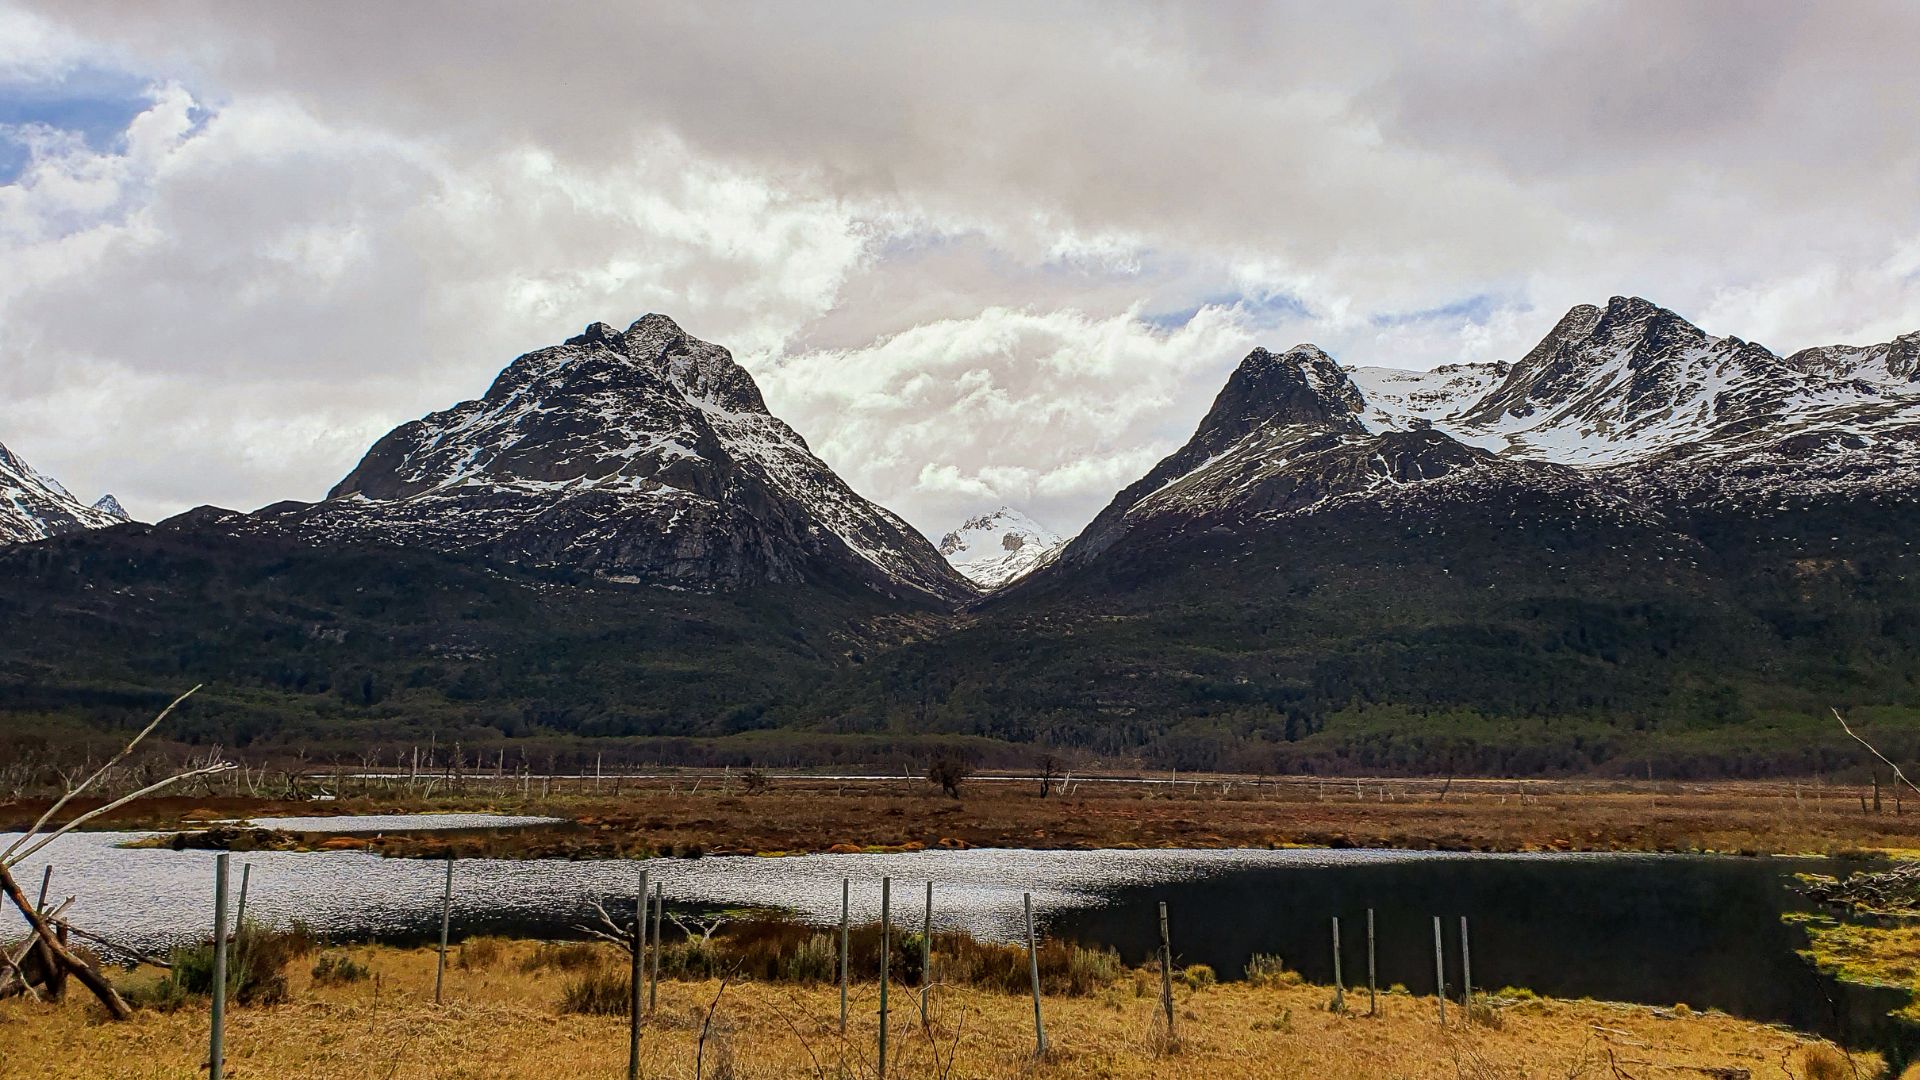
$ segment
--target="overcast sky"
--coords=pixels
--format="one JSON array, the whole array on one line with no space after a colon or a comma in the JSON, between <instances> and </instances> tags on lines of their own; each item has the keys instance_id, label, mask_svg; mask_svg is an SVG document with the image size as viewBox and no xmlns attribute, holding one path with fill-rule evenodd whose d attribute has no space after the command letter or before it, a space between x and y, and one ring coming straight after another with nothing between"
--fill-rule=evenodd
<instances>
[{"instance_id":1,"label":"overcast sky","mask_svg":"<svg viewBox=\"0 0 1920 1080\"><path fill-rule=\"evenodd\" d=\"M1344 363L1409 367L1520 356L1571 305L1631 292L1775 349L1883 340L1920 327L1920 8L1899 3L1044 4L147 3L0 1L0 440L86 498L108 489L148 521L206 502L244 509L287 498L318 498L392 425L479 394L505 362L600 319L622 325L651 310L735 351L781 414L854 486L932 534L1005 501L1068 533L1183 440L1247 349L1316 341Z\"/></svg>"}]
</instances>

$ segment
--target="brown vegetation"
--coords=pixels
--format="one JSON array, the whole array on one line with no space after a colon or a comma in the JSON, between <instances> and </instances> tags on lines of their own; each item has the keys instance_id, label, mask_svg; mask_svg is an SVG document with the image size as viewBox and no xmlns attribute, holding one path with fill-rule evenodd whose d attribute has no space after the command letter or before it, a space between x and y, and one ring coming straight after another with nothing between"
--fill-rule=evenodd
<instances>
[{"instance_id":1,"label":"brown vegetation","mask_svg":"<svg viewBox=\"0 0 1920 1080\"><path fill-rule=\"evenodd\" d=\"M1778 1076L1805 1077L1846 1058L1822 1044L1776 1028L1734 1020L1596 1003L1530 1000L1496 1004L1475 1027L1438 1026L1431 999L1390 994L1378 1019L1327 1010L1328 989L1286 980L1177 989L1178 1042L1155 1036L1158 983L1144 973L1126 973L1088 994L1046 998L1049 1057L1033 1062L1032 1002L1020 993L937 985L924 1023L910 994L894 997L892 1077L1156 1078L1310 1077L1327 1080L1540 1077L1605 1080L1620 1076ZM551 1078L557 1067L581 1077L620 1075L626 1050L624 1018L562 1012L564 988L578 973L525 962L540 946L509 941L500 964L451 973L445 1007L433 1006L434 957L431 950L347 949L369 978L321 985L294 966L287 1005L237 1008L230 1016L228 1074L236 1077ZM704 1033L704 1077L804 1078L872 1075L877 988L866 981L853 987L849 1032L837 1032L838 994L830 984L778 983L747 978L720 987L718 980L665 981L643 1036L643 1076L689 1078ZM94 1007L78 1000L51 1006L20 999L0 1005L0 1055L12 1080L114 1076L131 1080L186 1080L203 1072L207 1020L204 1002L166 1013L143 1011L129 1024L75 1023ZM1858 1058L1859 1077L1879 1077L1878 1062ZM591 946L609 968L613 950Z\"/></svg>"},{"instance_id":2,"label":"brown vegetation","mask_svg":"<svg viewBox=\"0 0 1920 1080\"><path fill-rule=\"evenodd\" d=\"M1356 846L1469 850L1598 850L1806 852L1920 848L1920 807L1913 814L1862 811L1860 792L1801 782L1719 782L1681 785L1549 781L1283 780L1213 777L1158 784L1062 781L1042 800L1031 779L1015 783L978 774L966 782L970 798L956 802L925 781L843 781L772 778L752 797L736 777L628 779L616 797L611 782L572 781L543 798L511 782L422 798L366 796L322 804L240 799L153 798L100 820L102 827L178 828L184 821L255 815L478 809L551 814L572 820L552 827L458 834L306 839L307 846L362 847L397 855L488 854L512 857L803 853L810 851L985 846L1014 848ZM38 813L39 803L0 804L0 828Z\"/></svg>"}]
</instances>

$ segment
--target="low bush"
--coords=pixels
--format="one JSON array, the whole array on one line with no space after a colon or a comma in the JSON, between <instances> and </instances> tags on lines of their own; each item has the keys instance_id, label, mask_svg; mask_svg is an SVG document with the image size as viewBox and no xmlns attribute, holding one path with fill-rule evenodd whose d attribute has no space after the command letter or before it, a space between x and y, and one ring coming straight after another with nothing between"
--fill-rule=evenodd
<instances>
[{"instance_id":1,"label":"low bush","mask_svg":"<svg viewBox=\"0 0 1920 1080\"><path fill-rule=\"evenodd\" d=\"M1216 985L1218 981L1216 971L1206 964L1193 964L1182 969L1176 976L1177 981L1193 990L1202 990Z\"/></svg>"},{"instance_id":2,"label":"low bush","mask_svg":"<svg viewBox=\"0 0 1920 1080\"><path fill-rule=\"evenodd\" d=\"M335 952L324 952L316 959L311 970L311 976L315 985L337 985L361 982L370 976L369 969L345 953Z\"/></svg>"},{"instance_id":3,"label":"low bush","mask_svg":"<svg viewBox=\"0 0 1920 1080\"><path fill-rule=\"evenodd\" d=\"M600 966L603 961L603 951L593 944L584 942L542 942L519 964L522 971L531 972L548 969L574 971Z\"/></svg>"},{"instance_id":4,"label":"low bush","mask_svg":"<svg viewBox=\"0 0 1920 1080\"><path fill-rule=\"evenodd\" d=\"M1299 973L1286 968L1281 957L1273 954L1254 954L1245 965L1244 976L1249 985L1266 988L1301 984L1303 978Z\"/></svg>"},{"instance_id":5,"label":"low bush","mask_svg":"<svg viewBox=\"0 0 1920 1080\"><path fill-rule=\"evenodd\" d=\"M604 967L596 967L568 978L563 986L560 1009L564 1014L629 1016L632 997L632 983L627 973Z\"/></svg>"},{"instance_id":6,"label":"low bush","mask_svg":"<svg viewBox=\"0 0 1920 1080\"><path fill-rule=\"evenodd\" d=\"M491 967L500 960L503 950L503 943L500 938L488 936L466 939L460 945L457 961L458 966L464 970L473 970Z\"/></svg>"},{"instance_id":7,"label":"low bush","mask_svg":"<svg viewBox=\"0 0 1920 1080\"><path fill-rule=\"evenodd\" d=\"M286 967L314 951L319 942L304 924L296 920L289 928L278 931L250 921L241 927L229 944L226 977L227 1000L238 1005L274 1005L287 1000ZM163 1009L177 1007L189 997L210 995L213 987L214 949L212 942L174 949L169 956L171 967L167 978L141 995L144 1003Z\"/></svg>"}]
</instances>

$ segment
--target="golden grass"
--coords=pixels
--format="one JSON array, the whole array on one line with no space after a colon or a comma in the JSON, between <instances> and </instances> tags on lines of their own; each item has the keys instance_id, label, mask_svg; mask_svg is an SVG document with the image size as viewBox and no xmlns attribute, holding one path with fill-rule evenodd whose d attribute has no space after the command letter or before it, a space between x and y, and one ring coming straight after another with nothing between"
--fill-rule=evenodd
<instances>
[{"instance_id":1,"label":"golden grass","mask_svg":"<svg viewBox=\"0 0 1920 1080\"><path fill-rule=\"evenodd\" d=\"M1157 984L1141 972L1089 997L1049 999L1045 1004L1050 1056L1034 1062L1031 1000L1019 995L935 987L929 1026L921 1027L912 991L896 988L890 1032L896 1077L1177 1078L1297 1077L1318 1080L1497 1080L1531 1078L1610 1080L1617 1075L1764 1075L1824 1044L1783 1030L1712 1015L1686 1016L1603 1003L1532 1000L1493 1009L1482 1025L1461 1029L1457 1008L1441 1028L1431 998L1383 995L1383 1016L1365 1017L1365 995L1349 995L1350 1014L1329 1013L1327 987L1222 985L1178 992L1178 1043L1171 1053L1156 1035ZM228 1031L228 1075L237 1078L444 1080L487 1077L568 1080L625 1075L625 1020L615 1017L561 1016L556 1008L566 971L522 969L532 943L504 943L502 963L470 970L449 968L447 1005L432 1005L432 951L373 947L348 950L374 972L365 982L315 988L302 964L289 971L293 1000L282 1006L235 1010ZM833 988L740 983L720 994L705 1052L705 1078L811 1078L872 1076L877 988L855 987L848 1039L836 1036L837 994ZM51 1007L17 999L0 1004L0 1074L11 1080L65 1077L187 1080L200 1075L208 1020L203 1002L173 1013L143 1013L128 1024L105 1023L82 999ZM701 1025L721 986L709 981L661 984L659 1007L643 1035L646 1077L692 1078ZM1879 1062L1861 1059L1861 1077L1879 1077Z\"/></svg>"},{"instance_id":2,"label":"golden grass","mask_svg":"<svg viewBox=\"0 0 1920 1080\"><path fill-rule=\"evenodd\" d=\"M1815 921L1806 923L1810 946L1802 952L1821 969L1845 981L1867 985L1905 988L1914 997L1894 1015L1920 1023L1920 925L1877 926Z\"/></svg>"}]
</instances>

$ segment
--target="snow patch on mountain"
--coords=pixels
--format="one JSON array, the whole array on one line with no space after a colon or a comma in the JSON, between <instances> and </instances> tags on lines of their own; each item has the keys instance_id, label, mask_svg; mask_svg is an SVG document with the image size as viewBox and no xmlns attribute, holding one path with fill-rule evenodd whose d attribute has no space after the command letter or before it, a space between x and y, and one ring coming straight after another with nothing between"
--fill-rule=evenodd
<instances>
[{"instance_id":1,"label":"snow patch on mountain","mask_svg":"<svg viewBox=\"0 0 1920 1080\"><path fill-rule=\"evenodd\" d=\"M1064 539L1026 514L1009 506L1003 506L992 512L971 518L943 537L938 544L939 551L958 572L985 589L996 589L1029 572L1046 560L1064 544Z\"/></svg>"},{"instance_id":2,"label":"snow patch on mountain","mask_svg":"<svg viewBox=\"0 0 1920 1080\"><path fill-rule=\"evenodd\" d=\"M908 591L956 601L976 594L915 529L850 489L791 428L768 411L755 382L724 348L689 336L665 315L649 314L622 331L598 322L564 343L523 355L503 370L484 396L402 425L376 443L357 467L318 504L281 504L253 515L257 526L324 538L363 539L487 555L505 561L566 567L699 589L852 577L892 595Z\"/></svg>"},{"instance_id":3,"label":"snow patch on mountain","mask_svg":"<svg viewBox=\"0 0 1920 1080\"><path fill-rule=\"evenodd\" d=\"M108 527L130 520L110 494L91 506L80 501L55 480L37 471L0 443L0 544L26 543L87 529Z\"/></svg>"}]
</instances>

